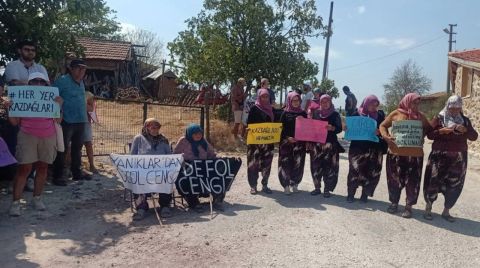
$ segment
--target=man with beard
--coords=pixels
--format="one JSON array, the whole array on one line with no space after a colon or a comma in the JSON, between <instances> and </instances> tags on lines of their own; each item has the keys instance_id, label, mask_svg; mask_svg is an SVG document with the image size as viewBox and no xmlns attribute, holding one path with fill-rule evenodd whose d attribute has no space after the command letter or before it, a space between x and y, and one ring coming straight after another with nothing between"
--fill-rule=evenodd
<instances>
[{"instance_id":1,"label":"man with beard","mask_svg":"<svg viewBox=\"0 0 480 268\"><path fill-rule=\"evenodd\" d=\"M5 73L5 82L9 85L28 85L28 79L30 73L39 72L43 74L48 77L47 71L44 66L35 62L36 52L37 48L36 44L31 41L26 40L19 43L17 47L18 49L19 59L11 62L6 66Z\"/></svg>"}]
</instances>

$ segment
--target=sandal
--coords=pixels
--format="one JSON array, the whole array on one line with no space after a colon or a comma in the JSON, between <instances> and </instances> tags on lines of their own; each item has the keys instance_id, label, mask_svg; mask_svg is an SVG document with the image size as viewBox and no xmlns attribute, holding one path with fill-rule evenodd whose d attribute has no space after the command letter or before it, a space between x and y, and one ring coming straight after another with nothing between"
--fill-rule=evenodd
<instances>
[{"instance_id":1,"label":"sandal","mask_svg":"<svg viewBox=\"0 0 480 268\"><path fill-rule=\"evenodd\" d=\"M323 195L324 198L330 198L331 196L330 192L329 191L325 191Z\"/></svg>"},{"instance_id":2,"label":"sandal","mask_svg":"<svg viewBox=\"0 0 480 268\"><path fill-rule=\"evenodd\" d=\"M405 208L405 209L401 216L404 218L410 218L412 217L412 213L411 209L409 209Z\"/></svg>"},{"instance_id":3,"label":"sandal","mask_svg":"<svg viewBox=\"0 0 480 268\"><path fill-rule=\"evenodd\" d=\"M431 212L425 212L423 216L424 218L425 219L430 221L433 220L433 217Z\"/></svg>"},{"instance_id":4,"label":"sandal","mask_svg":"<svg viewBox=\"0 0 480 268\"><path fill-rule=\"evenodd\" d=\"M391 214L393 214L397 212L398 210L398 204L392 204L387 208L387 212Z\"/></svg>"},{"instance_id":5,"label":"sandal","mask_svg":"<svg viewBox=\"0 0 480 268\"><path fill-rule=\"evenodd\" d=\"M252 195L256 195L258 193L256 188L251 188L250 193Z\"/></svg>"},{"instance_id":6,"label":"sandal","mask_svg":"<svg viewBox=\"0 0 480 268\"><path fill-rule=\"evenodd\" d=\"M321 190L320 189L316 189L312 191L309 193L313 196L315 196L321 194Z\"/></svg>"},{"instance_id":7,"label":"sandal","mask_svg":"<svg viewBox=\"0 0 480 268\"><path fill-rule=\"evenodd\" d=\"M449 222L455 222L455 218L448 214L442 214L442 218L448 221Z\"/></svg>"}]
</instances>

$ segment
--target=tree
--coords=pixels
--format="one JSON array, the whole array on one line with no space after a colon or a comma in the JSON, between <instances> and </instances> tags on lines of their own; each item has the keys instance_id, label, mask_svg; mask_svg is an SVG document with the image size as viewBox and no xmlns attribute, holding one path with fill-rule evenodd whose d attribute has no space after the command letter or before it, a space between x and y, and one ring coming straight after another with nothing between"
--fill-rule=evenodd
<instances>
[{"instance_id":1,"label":"tree","mask_svg":"<svg viewBox=\"0 0 480 268\"><path fill-rule=\"evenodd\" d=\"M384 85L384 90L385 94L384 96L385 106L387 111L391 111L395 109L400 101L406 94L411 93L417 93L422 95L430 91L431 87L431 80L422 73L422 68L417 65L413 60L409 59L396 68L391 78L389 83Z\"/></svg>"},{"instance_id":2,"label":"tree","mask_svg":"<svg viewBox=\"0 0 480 268\"><path fill-rule=\"evenodd\" d=\"M72 52L78 55L82 55L82 48L76 44L76 38L81 36L96 37L106 37L116 32L118 28L118 24L112 16L115 12L108 7L104 0L0 0L0 41L0 61L8 61L16 58L16 45L19 41L27 39L36 42L39 47L37 55L38 59L51 68L57 67L64 58L67 52Z\"/></svg>"},{"instance_id":3,"label":"tree","mask_svg":"<svg viewBox=\"0 0 480 268\"><path fill-rule=\"evenodd\" d=\"M125 41L131 42L132 44L137 45L144 46L143 48L141 47L138 49L137 54L143 56L140 60L148 65L152 65L158 67L161 65L163 57L163 44L162 42L156 33L146 30L138 28L135 28L128 31L122 35L121 39Z\"/></svg>"},{"instance_id":4,"label":"tree","mask_svg":"<svg viewBox=\"0 0 480 268\"><path fill-rule=\"evenodd\" d=\"M259 83L262 77L267 77L272 85L284 88L297 85L308 79L312 79L318 72L318 65L305 58L304 54L308 52L310 47L306 41L306 37L318 37L325 32L321 17L316 15L315 0L205 0L202 11L195 17L188 20L188 29L179 33L178 37L172 42L168 44L172 61L179 63L185 67L184 75L187 80L199 82L213 82L217 84L232 83L240 77L245 77L250 85L254 79Z\"/></svg>"},{"instance_id":5,"label":"tree","mask_svg":"<svg viewBox=\"0 0 480 268\"><path fill-rule=\"evenodd\" d=\"M335 85L334 80L328 79L324 79L320 84L316 78L313 80L312 87L313 89L318 88L322 91L321 92L329 95L333 98L338 98L339 96L339 92L337 87L335 87Z\"/></svg>"}]
</instances>

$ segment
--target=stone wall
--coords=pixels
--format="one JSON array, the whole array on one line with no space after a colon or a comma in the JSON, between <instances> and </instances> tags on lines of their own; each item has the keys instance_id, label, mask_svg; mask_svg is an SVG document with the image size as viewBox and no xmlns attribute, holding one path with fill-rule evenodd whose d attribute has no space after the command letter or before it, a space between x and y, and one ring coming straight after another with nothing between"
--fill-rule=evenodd
<instances>
[{"instance_id":1,"label":"stone wall","mask_svg":"<svg viewBox=\"0 0 480 268\"><path fill-rule=\"evenodd\" d=\"M464 106L463 110L465 115L470 119L475 129L479 132L480 130L480 70L475 70L473 77L473 81L472 86L471 93L470 97L463 98ZM480 141L478 140L474 142L469 142L469 151L475 155L475 156L480 157ZM460 95L461 89L461 85L459 85L462 80L459 76L461 77L462 73L461 68L459 68L457 75L455 91L456 95ZM464 73L467 75L467 72Z\"/></svg>"}]
</instances>

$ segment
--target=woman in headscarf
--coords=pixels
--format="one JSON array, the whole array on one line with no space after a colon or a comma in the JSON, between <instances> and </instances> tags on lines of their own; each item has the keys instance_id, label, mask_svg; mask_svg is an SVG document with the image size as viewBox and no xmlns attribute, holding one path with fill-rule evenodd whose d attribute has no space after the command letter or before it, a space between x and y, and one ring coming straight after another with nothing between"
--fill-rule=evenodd
<instances>
[{"instance_id":1,"label":"woman in headscarf","mask_svg":"<svg viewBox=\"0 0 480 268\"><path fill-rule=\"evenodd\" d=\"M438 193L442 193L445 196L444 209L441 216L452 223L455 219L450 214L449 210L453 207L460 195L464 184L467 167L468 149L467 140L474 141L478 139L478 134L473 127L469 119L462 112L462 98L455 95L448 98L447 102L444 108L431 122L432 126L434 130L428 134L428 138L433 140L432 148L426 168L423 188L426 207L424 217L429 220L433 219L431 212L433 202L437 199Z\"/></svg>"},{"instance_id":2,"label":"woman in headscarf","mask_svg":"<svg viewBox=\"0 0 480 268\"><path fill-rule=\"evenodd\" d=\"M281 184L284 189L285 194L289 195L292 192L298 192L298 185L301 181L303 177L306 152L305 142L295 140L295 126L296 118L299 116L306 118L307 116L306 112L301 109L301 98L299 94L292 90L287 96L287 101L286 106L280 118L283 127L282 130L279 151L279 158L278 162L279 170L279 179Z\"/></svg>"},{"instance_id":3,"label":"woman in headscarf","mask_svg":"<svg viewBox=\"0 0 480 268\"><path fill-rule=\"evenodd\" d=\"M268 187L268 180L270 175L272 162L273 158L274 144L249 144L247 147L248 181L251 188L250 193L253 194L257 194L257 185L260 172L262 176L262 190L264 193L271 194L272 192ZM274 122L274 115L272 106L270 102L270 96L269 91L265 88L260 88L257 93L257 99L254 106L251 109L248 115L247 121L247 125L259 123L265 123ZM249 131L248 127L246 131Z\"/></svg>"},{"instance_id":4,"label":"woman in headscarf","mask_svg":"<svg viewBox=\"0 0 480 268\"><path fill-rule=\"evenodd\" d=\"M383 138L388 144L389 149L387 155L386 164L387 182L389 193L389 199L391 204L386 211L393 214L397 212L402 189L406 187L406 203L404 212L402 213L402 217L407 218L411 218L412 214L412 206L416 204L419 193L423 163L423 147L398 147L395 141L395 137L391 136L388 130L392 126L394 121L413 120L417 120L421 122L423 133L421 140L423 146L423 137L431 131L430 124L424 115L419 111L420 95L413 93L409 93L403 97L399 104L398 108L388 115L384 121L380 126L380 131Z\"/></svg>"},{"instance_id":5,"label":"woman in headscarf","mask_svg":"<svg viewBox=\"0 0 480 268\"><path fill-rule=\"evenodd\" d=\"M324 182L324 197L326 198L330 197L330 193L334 190L338 181L339 165L339 153L344 151L338 141L337 136L342 130L342 126L340 114L335 110L331 96L325 94L320 97L320 108L313 112L312 117L314 119L328 122L327 129L328 132L326 142L325 144L317 143L311 144L310 152L311 170L312 175L315 188L311 193L313 195L321 194L321 183L322 177Z\"/></svg>"},{"instance_id":6,"label":"woman in headscarf","mask_svg":"<svg viewBox=\"0 0 480 268\"><path fill-rule=\"evenodd\" d=\"M203 130L199 124L190 124L186 129L185 136L180 138L177 143L174 150L174 154L183 154L184 161L213 159L217 157L213 147L204 137ZM190 208L199 213L203 212L204 210L200 204L199 197L209 197L196 194L183 195ZM224 194L218 194L212 193L213 199L213 208L222 211L224 210L223 205Z\"/></svg>"},{"instance_id":7,"label":"woman in headscarf","mask_svg":"<svg viewBox=\"0 0 480 268\"><path fill-rule=\"evenodd\" d=\"M348 202L354 202L354 198L356 191L359 186L362 186L362 192L360 200L363 202L367 202L368 196L372 197L380 178L382 168L383 156L383 151L386 145L385 141L379 136L380 141L378 142L358 140L351 141L348 154L349 160L349 171L347 181L348 194L347 199ZM385 118L385 115L383 111L378 109L380 102L378 98L374 95L368 95L363 101L357 111L352 114L352 116L362 116L371 118L377 122L377 127L375 135L380 136L378 128Z\"/></svg>"},{"instance_id":8,"label":"woman in headscarf","mask_svg":"<svg viewBox=\"0 0 480 268\"><path fill-rule=\"evenodd\" d=\"M130 155L160 155L171 154L171 150L168 139L159 132L161 125L157 119L153 118L148 118L145 122L140 134L134 137L131 147ZM147 200L147 194L134 194L136 212L133 216L133 220L140 220L144 218L149 208ZM170 210L170 205L172 196L169 194L160 193L159 195L160 215L165 218L173 216Z\"/></svg>"}]
</instances>

